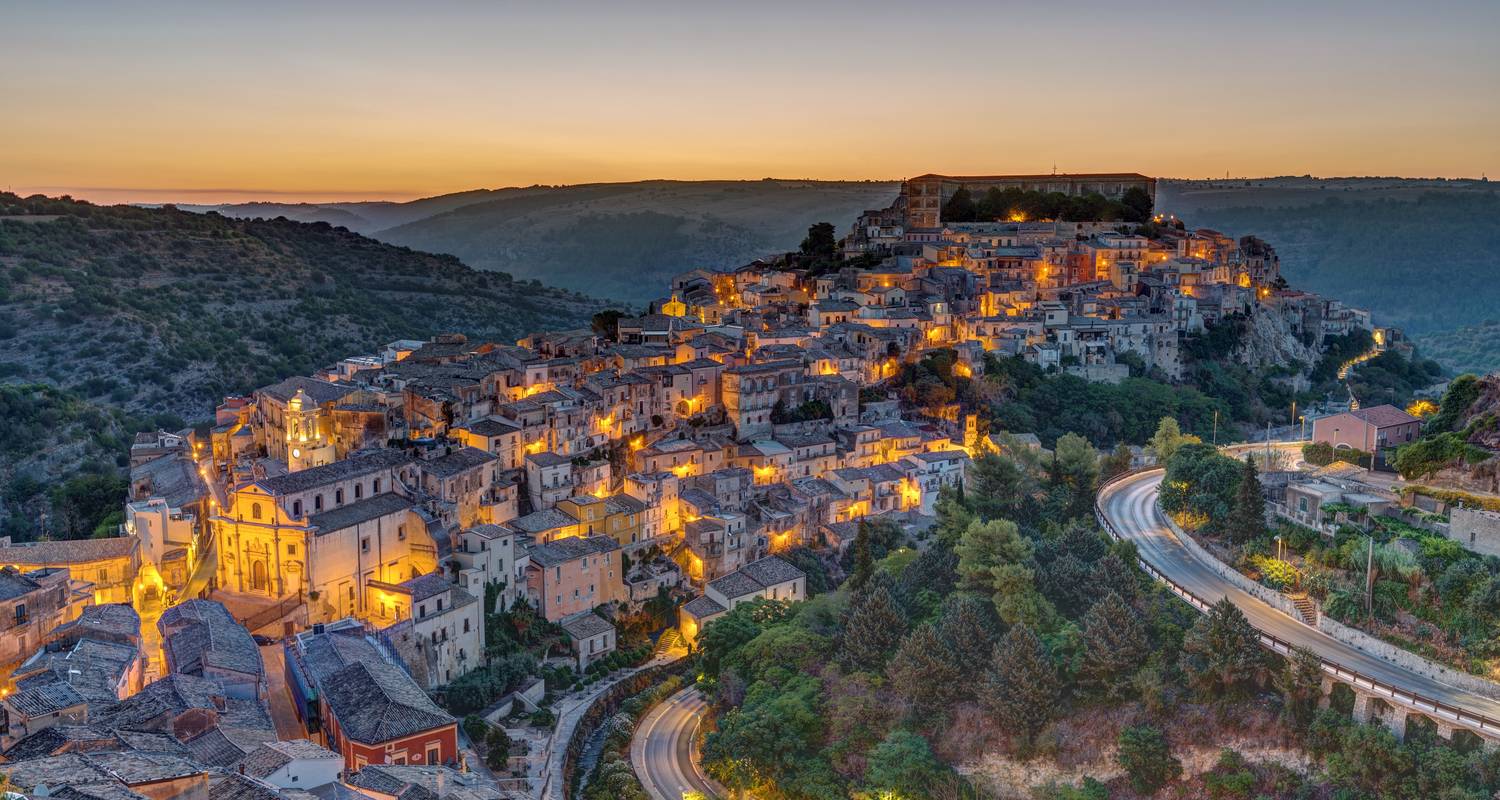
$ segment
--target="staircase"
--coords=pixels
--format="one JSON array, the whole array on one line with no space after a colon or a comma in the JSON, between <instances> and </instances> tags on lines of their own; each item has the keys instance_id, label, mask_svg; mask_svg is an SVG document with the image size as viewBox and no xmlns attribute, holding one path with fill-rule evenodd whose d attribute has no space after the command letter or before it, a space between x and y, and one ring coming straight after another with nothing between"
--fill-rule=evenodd
<instances>
[{"instance_id":1,"label":"staircase","mask_svg":"<svg viewBox=\"0 0 1500 800\"><path fill-rule=\"evenodd\" d=\"M674 650L687 651L687 645L677 628L668 628L659 638L653 651L653 657L659 657L668 652Z\"/></svg>"},{"instance_id":2,"label":"staircase","mask_svg":"<svg viewBox=\"0 0 1500 800\"><path fill-rule=\"evenodd\" d=\"M1310 626L1316 626L1319 612L1315 601L1303 593L1302 595L1289 596L1301 617L1302 622Z\"/></svg>"}]
</instances>

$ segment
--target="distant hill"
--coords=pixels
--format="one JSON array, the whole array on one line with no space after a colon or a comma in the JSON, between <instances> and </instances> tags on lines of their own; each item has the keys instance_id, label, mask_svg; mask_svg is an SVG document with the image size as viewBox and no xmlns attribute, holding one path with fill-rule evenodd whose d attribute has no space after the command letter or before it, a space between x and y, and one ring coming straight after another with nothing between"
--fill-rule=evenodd
<instances>
[{"instance_id":1,"label":"distant hill","mask_svg":"<svg viewBox=\"0 0 1500 800\"><path fill-rule=\"evenodd\" d=\"M230 216L277 216L342 225L385 241L428 251L454 254L476 268L509 272L519 278L537 278L557 286L640 302L660 295L671 275L696 267L731 268L768 254L794 249L814 222L832 222L842 234L862 210L888 205L900 189L896 182L755 181L655 181L470 191L403 203L352 203L317 205L244 204L208 207Z\"/></svg>"},{"instance_id":2,"label":"distant hill","mask_svg":"<svg viewBox=\"0 0 1500 800\"><path fill-rule=\"evenodd\" d=\"M1235 236L1252 233L1271 242L1281 256L1284 272L1293 284L1372 310L1378 323L1402 327L1421 342L1436 342L1431 336L1492 319L1500 305L1500 194L1494 184L1481 181L1283 178L1245 181L1186 182L1162 181L1158 188L1158 210L1179 215L1193 226L1207 226ZM1488 325L1474 332L1485 339L1475 349L1500 350L1500 329ZM1455 348L1431 354L1451 369L1461 365Z\"/></svg>"},{"instance_id":3,"label":"distant hill","mask_svg":"<svg viewBox=\"0 0 1500 800\"><path fill-rule=\"evenodd\" d=\"M438 256L390 245L320 223L231 219L220 215L124 206L103 207L63 200L25 199L0 192L0 390L0 411L7 411L0 486L21 473L46 481L88 464L107 472L126 454L120 443L136 430L159 425L174 427L209 418L218 399L330 364L397 339L454 331L511 341L530 331L585 326L602 301L494 272L473 270L451 256ZM0 503L14 505L19 498L0 492Z\"/></svg>"},{"instance_id":4,"label":"distant hill","mask_svg":"<svg viewBox=\"0 0 1500 800\"><path fill-rule=\"evenodd\" d=\"M1478 324L1452 330L1419 335L1416 341L1423 354L1459 373L1468 372L1483 375L1500 370L1500 320L1490 319Z\"/></svg>"}]
</instances>

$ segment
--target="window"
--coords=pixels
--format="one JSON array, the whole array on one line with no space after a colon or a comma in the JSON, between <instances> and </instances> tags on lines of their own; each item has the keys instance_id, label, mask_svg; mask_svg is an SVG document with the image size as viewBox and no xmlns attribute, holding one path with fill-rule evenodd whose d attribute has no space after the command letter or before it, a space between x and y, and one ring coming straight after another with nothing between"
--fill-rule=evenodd
<instances>
[{"instance_id":1,"label":"window","mask_svg":"<svg viewBox=\"0 0 1500 800\"><path fill-rule=\"evenodd\" d=\"M372 481L372 494L379 494L381 490L381 482L379 478L377 478Z\"/></svg>"},{"instance_id":2,"label":"window","mask_svg":"<svg viewBox=\"0 0 1500 800\"><path fill-rule=\"evenodd\" d=\"M102 583L107 583L109 580L109 574L107 569L101 569L98 571L97 582Z\"/></svg>"},{"instance_id":3,"label":"window","mask_svg":"<svg viewBox=\"0 0 1500 800\"><path fill-rule=\"evenodd\" d=\"M296 545L289 543L287 546L287 555L296 555Z\"/></svg>"},{"instance_id":4,"label":"window","mask_svg":"<svg viewBox=\"0 0 1500 800\"><path fill-rule=\"evenodd\" d=\"M435 743L431 743L427 745L426 754L427 760L429 764L436 764L440 762L441 758L441 750L439 745Z\"/></svg>"},{"instance_id":5,"label":"window","mask_svg":"<svg viewBox=\"0 0 1500 800\"><path fill-rule=\"evenodd\" d=\"M292 510L293 516L298 518L302 517L302 504L300 500L297 500L293 502Z\"/></svg>"},{"instance_id":6,"label":"window","mask_svg":"<svg viewBox=\"0 0 1500 800\"><path fill-rule=\"evenodd\" d=\"M258 520L262 519L262 511L261 506L258 502L251 504L251 519Z\"/></svg>"},{"instance_id":7,"label":"window","mask_svg":"<svg viewBox=\"0 0 1500 800\"><path fill-rule=\"evenodd\" d=\"M436 602L436 608L437 612L441 612L443 609L443 600L439 597Z\"/></svg>"},{"instance_id":8,"label":"window","mask_svg":"<svg viewBox=\"0 0 1500 800\"><path fill-rule=\"evenodd\" d=\"M354 487L354 496L356 500L361 499L363 491L363 485L356 483Z\"/></svg>"},{"instance_id":9,"label":"window","mask_svg":"<svg viewBox=\"0 0 1500 800\"><path fill-rule=\"evenodd\" d=\"M467 617L463 622L463 632L466 634L471 631L471 622Z\"/></svg>"},{"instance_id":10,"label":"window","mask_svg":"<svg viewBox=\"0 0 1500 800\"><path fill-rule=\"evenodd\" d=\"M398 536L398 540L405 541L406 535L404 525L398 525L398 529L397 532Z\"/></svg>"},{"instance_id":11,"label":"window","mask_svg":"<svg viewBox=\"0 0 1500 800\"><path fill-rule=\"evenodd\" d=\"M322 494L314 495L314 511L321 511L323 507L323 503Z\"/></svg>"},{"instance_id":12,"label":"window","mask_svg":"<svg viewBox=\"0 0 1500 800\"><path fill-rule=\"evenodd\" d=\"M361 537L361 552L368 553L370 548L370 542L369 537Z\"/></svg>"},{"instance_id":13,"label":"window","mask_svg":"<svg viewBox=\"0 0 1500 800\"><path fill-rule=\"evenodd\" d=\"M425 604L420 604L418 613L420 618L424 618L427 614L426 608Z\"/></svg>"},{"instance_id":14,"label":"window","mask_svg":"<svg viewBox=\"0 0 1500 800\"><path fill-rule=\"evenodd\" d=\"M339 506L343 505L344 501L344 492L342 488L335 489L335 504Z\"/></svg>"}]
</instances>

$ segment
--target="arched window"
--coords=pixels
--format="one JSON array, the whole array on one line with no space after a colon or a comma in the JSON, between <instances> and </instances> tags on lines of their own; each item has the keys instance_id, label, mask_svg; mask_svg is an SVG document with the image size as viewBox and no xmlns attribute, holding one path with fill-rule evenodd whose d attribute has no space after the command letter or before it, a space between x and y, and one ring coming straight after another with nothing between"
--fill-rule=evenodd
<instances>
[{"instance_id":1,"label":"arched window","mask_svg":"<svg viewBox=\"0 0 1500 800\"><path fill-rule=\"evenodd\" d=\"M251 519L258 520L262 519L262 512L261 505L257 502L251 504Z\"/></svg>"},{"instance_id":2,"label":"arched window","mask_svg":"<svg viewBox=\"0 0 1500 800\"><path fill-rule=\"evenodd\" d=\"M342 505L344 502L344 492L342 488L335 489L335 505Z\"/></svg>"}]
</instances>

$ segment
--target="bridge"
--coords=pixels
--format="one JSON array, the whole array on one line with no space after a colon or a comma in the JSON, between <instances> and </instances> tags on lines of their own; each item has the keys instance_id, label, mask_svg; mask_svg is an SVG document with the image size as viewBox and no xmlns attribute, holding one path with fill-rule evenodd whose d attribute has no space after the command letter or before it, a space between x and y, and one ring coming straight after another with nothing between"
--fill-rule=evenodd
<instances>
[{"instance_id":1,"label":"bridge","mask_svg":"<svg viewBox=\"0 0 1500 800\"><path fill-rule=\"evenodd\" d=\"M1321 706L1327 707L1336 687L1343 686L1354 694L1353 715L1358 721L1384 723L1399 739L1406 735L1408 721L1428 719L1442 738L1451 740L1459 731L1478 737L1487 749L1500 746L1500 687L1486 694L1486 682L1413 656L1398 658L1381 655L1378 648L1360 648L1306 622L1289 600L1267 589L1259 592L1248 580L1214 558L1179 532L1158 506L1157 498L1165 470L1154 468L1124 474L1101 486L1095 508L1100 525L1114 538L1135 543L1142 568L1202 613L1226 596L1245 614L1267 649L1284 656L1301 647L1319 656L1323 673Z\"/></svg>"}]
</instances>

